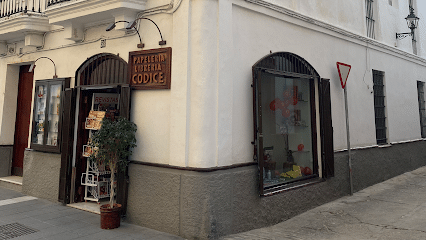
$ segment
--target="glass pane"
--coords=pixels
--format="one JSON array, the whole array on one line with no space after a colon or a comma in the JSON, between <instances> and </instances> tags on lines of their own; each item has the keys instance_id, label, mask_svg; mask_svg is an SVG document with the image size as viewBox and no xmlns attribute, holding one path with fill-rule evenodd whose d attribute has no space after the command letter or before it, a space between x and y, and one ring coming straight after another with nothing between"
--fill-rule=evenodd
<instances>
[{"instance_id":1,"label":"glass pane","mask_svg":"<svg viewBox=\"0 0 426 240\"><path fill-rule=\"evenodd\" d=\"M34 123L32 137L32 143L38 144L42 145L44 142L43 143L45 128L45 121L46 101L47 89L47 85L37 85L35 91L36 96L35 99L36 99L34 105L35 110L34 115Z\"/></svg>"},{"instance_id":2,"label":"glass pane","mask_svg":"<svg viewBox=\"0 0 426 240\"><path fill-rule=\"evenodd\" d=\"M55 146L57 146L58 142L58 137L60 114L61 93L62 87L61 89L62 84L54 84L50 85L49 97L48 118L48 125L47 140L46 145Z\"/></svg>"},{"instance_id":3,"label":"glass pane","mask_svg":"<svg viewBox=\"0 0 426 240\"><path fill-rule=\"evenodd\" d=\"M314 168L312 146L310 91L309 79L287 78L266 73L263 73L261 79L261 96L262 114L261 118L262 124L264 154L263 158L264 164L264 187L272 186L276 184L289 182L314 174Z\"/></svg>"}]
</instances>

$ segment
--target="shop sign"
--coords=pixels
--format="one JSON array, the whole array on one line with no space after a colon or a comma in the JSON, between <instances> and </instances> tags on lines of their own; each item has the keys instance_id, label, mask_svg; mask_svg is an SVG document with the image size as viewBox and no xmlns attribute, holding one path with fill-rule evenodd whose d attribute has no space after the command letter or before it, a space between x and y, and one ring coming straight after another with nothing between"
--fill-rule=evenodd
<instances>
[{"instance_id":1,"label":"shop sign","mask_svg":"<svg viewBox=\"0 0 426 240\"><path fill-rule=\"evenodd\" d=\"M172 48L159 48L161 49L156 49L137 51L129 53L129 63L130 85L134 89L140 90L157 89L170 89L171 81L171 66Z\"/></svg>"}]
</instances>

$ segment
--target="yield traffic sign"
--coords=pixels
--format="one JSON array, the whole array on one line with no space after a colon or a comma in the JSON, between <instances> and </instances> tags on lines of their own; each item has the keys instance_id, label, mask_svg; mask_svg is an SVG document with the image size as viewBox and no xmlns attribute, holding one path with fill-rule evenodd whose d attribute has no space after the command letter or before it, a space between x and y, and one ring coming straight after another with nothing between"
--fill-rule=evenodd
<instances>
[{"instance_id":1,"label":"yield traffic sign","mask_svg":"<svg viewBox=\"0 0 426 240\"><path fill-rule=\"evenodd\" d=\"M342 88L344 89L346 84L349 73L351 69L351 65L346 64L339 62L336 63L339 75Z\"/></svg>"}]
</instances>

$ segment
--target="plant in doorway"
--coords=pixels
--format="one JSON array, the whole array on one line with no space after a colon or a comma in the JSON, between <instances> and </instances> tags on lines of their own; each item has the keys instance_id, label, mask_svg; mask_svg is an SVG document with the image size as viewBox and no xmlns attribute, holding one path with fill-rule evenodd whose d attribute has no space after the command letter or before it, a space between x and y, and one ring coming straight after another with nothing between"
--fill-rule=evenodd
<instances>
[{"instance_id":1,"label":"plant in doorway","mask_svg":"<svg viewBox=\"0 0 426 240\"><path fill-rule=\"evenodd\" d=\"M111 173L110 183L110 199L109 204L102 205L100 208L101 214L101 228L106 229L116 228L120 226L121 205L114 203L116 179L115 181L114 172L121 171L125 169L128 163L128 158L132 152L132 148L136 147L136 139L135 135L137 128L135 124L125 118L119 117L114 121L108 118L104 118L100 129L95 132L92 136L91 146L95 149L93 153L88 160L96 162L98 166L102 165L110 169Z\"/></svg>"}]
</instances>

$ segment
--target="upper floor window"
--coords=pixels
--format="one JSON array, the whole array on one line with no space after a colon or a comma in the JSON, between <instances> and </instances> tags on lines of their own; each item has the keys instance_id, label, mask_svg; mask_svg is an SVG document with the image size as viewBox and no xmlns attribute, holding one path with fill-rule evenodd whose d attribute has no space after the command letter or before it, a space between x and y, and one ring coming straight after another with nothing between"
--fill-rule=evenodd
<instances>
[{"instance_id":1,"label":"upper floor window","mask_svg":"<svg viewBox=\"0 0 426 240\"><path fill-rule=\"evenodd\" d=\"M426 116L424 92L424 89L425 83L421 81L417 81L418 98L419 110L420 118L421 132L421 136L422 138L426 138Z\"/></svg>"},{"instance_id":2,"label":"upper floor window","mask_svg":"<svg viewBox=\"0 0 426 240\"><path fill-rule=\"evenodd\" d=\"M367 32L367 36L374 39L375 37L374 25L375 25L374 15L374 11L373 4L374 0L365 0L366 8L366 20Z\"/></svg>"},{"instance_id":3,"label":"upper floor window","mask_svg":"<svg viewBox=\"0 0 426 240\"><path fill-rule=\"evenodd\" d=\"M387 132L386 123L385 104L385 100L384 77L384 72L373 70L373 78L374 100L375 119L376 133L376 140L378 145L387 144Z\"/></svg>"}]
</instances>

